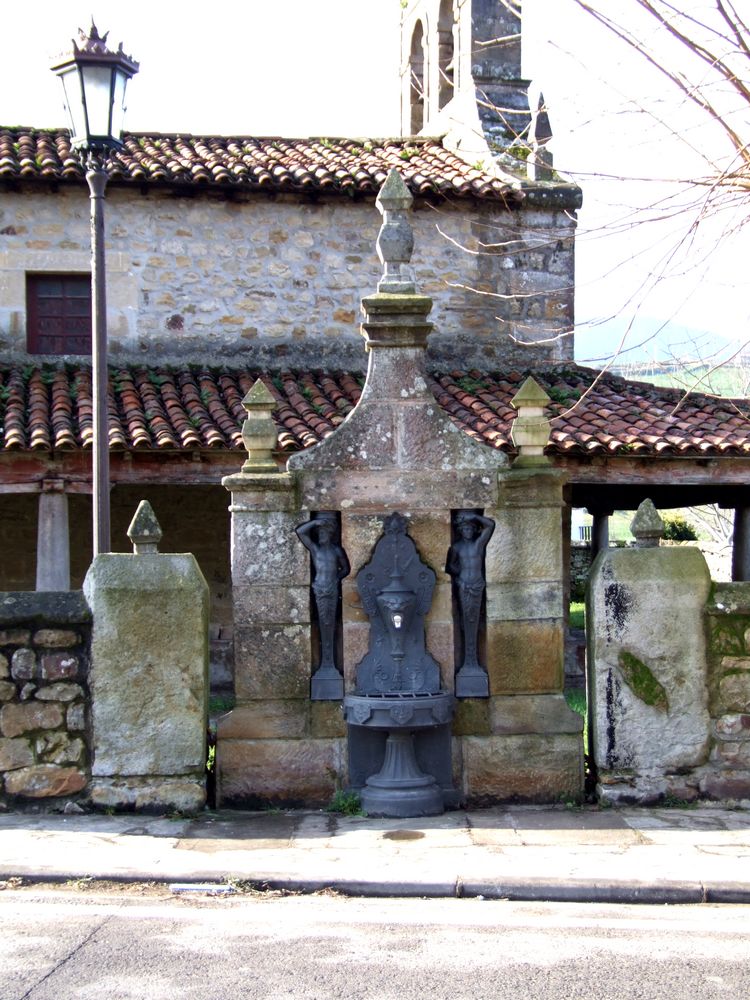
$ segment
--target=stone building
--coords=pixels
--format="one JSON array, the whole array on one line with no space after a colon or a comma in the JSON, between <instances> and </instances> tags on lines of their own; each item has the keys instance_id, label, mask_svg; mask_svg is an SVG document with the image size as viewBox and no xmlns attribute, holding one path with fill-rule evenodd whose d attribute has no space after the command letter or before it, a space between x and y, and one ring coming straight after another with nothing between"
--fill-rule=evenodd
<instances>
[{"instance_id":1,"label":"stone building","mask_svg":"<svg viewBox=\"0 0 750 1000\"><path fill-rule=\"evenodd\" d=\"M125 550L125 529L139 500L149 499L166 530L162 550L194 552L211 589L212 656L216 686L231 686L232 610L227 495L220 481L243 463L242 399L259 376L276 400L277 463L329 437L361 397L366 359L359 328L360 297L375 288L380 271L374 248L380 222L374 200L390 169L397 167L413 195L414 260L421 293L432 298L432 333L426 347L426 380L435 400L457 426L495 452L499 467L518 454L511 438L512 400L530 372L547 394L551 434L546 454L564 482L561 545L567 544L566 513L572 505L591 509L600 545L609 512L652 498L659 508L714 501L736 509L736 578L748 574L748 413L746 403L691 397L580 368L573 362L575 213L582 194L551 169L547 115L530 108L521 69L519 25L504 6L489 0L412 0L404 10L402 29L402 136L391 139L262 139L244 136L129 135L111 163L107 202L107 246L113 544ZM91 414L88 199L82 170L63 129L0 129L0 587L6 590L79 588L90 560Z\"/></svg>"}]
</instances>

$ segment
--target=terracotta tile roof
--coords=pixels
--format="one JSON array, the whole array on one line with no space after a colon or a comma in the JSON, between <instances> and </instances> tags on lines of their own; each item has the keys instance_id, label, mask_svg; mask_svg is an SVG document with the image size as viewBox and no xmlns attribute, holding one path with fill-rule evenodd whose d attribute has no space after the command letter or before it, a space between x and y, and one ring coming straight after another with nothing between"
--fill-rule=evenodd
<instances>
[{"instance_id":1,"label":"terracotta tile roof","mask_svg":"<svg viewBox=\"0 0 750 1000\"><path fill-rule=\"evenodd\" d=\"M207 449L243 451L240 428L245 412L240 402L259 374L280 404L275 412L281 452L300 450L319 442L340 424L359 398L363 377L360 373L308 371L259 372L247 369L112 367L110 371L110 446L115 450L193 451ZM547 411L552 419L550 453L562 455L707 456L750 456L750 400L716 399L695 393L683 401L681 392L623 379L571 365L534 370L534 376L552 398ZM65 451L91 448L92 432L91 369L63 364L56 366L0 366L0 451ZM510 403L528 372L490 373L471 372L435 373L430 385L438 401L459 425L478 440L504 451L512 451L509 428L515 413Z\"/></svg>"},{"instance_id":2,"label":"terracotta tile roof","mask_svg":"<svg viewBox=\"0 0 750 1000\"><path fill-rule=\"evenodd\" d=\"M391 167L397 167L415 195L466 197L504 201L523 197L513 186L484 171L477 170L446 149L438 139L420 138L369 139L296 139L149 134L143 135L127 134L123 149L113 155L110 170L111 182L176 186L236 188L251 191L286 192L306 194L376 195ZM0 180L14 181L83 182L84 171L70 144L68 131L0 127Z\"/></svg>"}]
</instances>

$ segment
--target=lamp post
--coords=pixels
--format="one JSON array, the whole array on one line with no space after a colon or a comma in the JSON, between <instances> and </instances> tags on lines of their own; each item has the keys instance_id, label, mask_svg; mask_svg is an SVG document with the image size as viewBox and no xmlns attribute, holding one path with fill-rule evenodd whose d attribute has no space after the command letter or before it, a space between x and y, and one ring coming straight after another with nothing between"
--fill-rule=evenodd
<instances>
[{"instance_id":1,"label":"lamp post","mask_svg":"<svg viewBox=\"0 0 750 1000\"><path fill-rule=\"evenodd\" d=\"M108 395L104 206L108 159L112 151L121 147L127 81L140 69L138 63L124 53L121 44L115 53L106 46L107 32L102 38L93 22L88 34L79 29L80 46L73 41L73 51L55 61L51 68L60 78L63 84L65 105L69 115L73 148L77 150L85 166L90 195L91 241L93 429L93 555L110 551Z\"/></svg>"}]
</instances>

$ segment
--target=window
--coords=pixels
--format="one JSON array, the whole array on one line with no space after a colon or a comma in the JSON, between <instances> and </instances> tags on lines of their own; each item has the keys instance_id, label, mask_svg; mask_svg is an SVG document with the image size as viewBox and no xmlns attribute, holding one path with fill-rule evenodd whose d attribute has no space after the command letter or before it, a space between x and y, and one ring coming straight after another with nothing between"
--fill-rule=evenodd
<instances>
[{"instance_id":1,"label":"window","mask_svg":"<svg viewBox=\"0 0 750 1000\"><path fill-rule=\"evenodd\" d=\"M58 355L91 353L91 275L55 274L27 275L27 348L30 354L43 354Z\"/></svg>"}]
</instances>

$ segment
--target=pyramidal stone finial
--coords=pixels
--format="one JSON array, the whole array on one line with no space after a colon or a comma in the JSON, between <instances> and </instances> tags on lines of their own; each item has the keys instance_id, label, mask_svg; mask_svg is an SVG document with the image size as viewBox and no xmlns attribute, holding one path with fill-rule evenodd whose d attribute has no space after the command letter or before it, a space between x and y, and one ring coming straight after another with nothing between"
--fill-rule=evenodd
<instances>
[{"instance_id":1,"label":"pyramidal stone finial","mask_svg":"<svg viewBox=\"0 0 750 1000\"><path fill-rule=\"evenodd\" d=\"M158 553L158 544L162 537L162 531L153 509L148 501L142 500L139 505L126 533L133 544L133 553L138 554Z\"/></svg>"},{"instance_id":2,"label":"pyramidal stone finial","mask_svg":"<svg viewBox=\"0 0 750 1000\"><path fill-rule=\"evenodd\" d=\"M510 403L519 412L511 426L511 439L520 452L515 465L539 465L546 464L550 461L544 454L544 449L548 443L551 429L550 421L546 417L544 411L550 397L532 376L528 376Z\"/></svg>"},{"instance_id":3,"label":"pyramidal stone finial","mask_svg":"<svg viewBox=\"0 0 750 1000\"><path fill-rule=\"evenodd\" d=\"M242 437L249 456L242 466L242 472L247 474L268 473L275 473L279 471L273 456L278 440L278 432L271 413L278 405L275 398L261 379L257 379L241 402L248 415L242 426Z\"/></svg>"},{"instance_id":4,"label":"pyramidal stone finial","mask_svg":"<svg viewBox=\"0 0 750 1000\"><path fill-rule=\"evenodd\" d=\"M415 294L416 286L413 271L409 264L414 246L414 237L408 214L413 202L413 197L399 172L395 168L390 171L376 199L376 204L383 217L383 222L377 238L377 252L383 267L383 275L378 284L377 292L388 294Z\"/></svg>"},{"instance_id":5,"label":"pyramidal stone finial","mask_svg":"<svg viewBox=\"0 0 750 1000\"><path fill-rule=\"evenodd\" d=\"M639 506L629 528L635 539L635 547L643 548L648 547L657 547L663 534L665 525L654 505L650 499L645 499Z\"/></svg>"}]
</instances>

